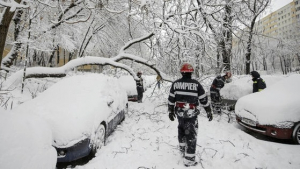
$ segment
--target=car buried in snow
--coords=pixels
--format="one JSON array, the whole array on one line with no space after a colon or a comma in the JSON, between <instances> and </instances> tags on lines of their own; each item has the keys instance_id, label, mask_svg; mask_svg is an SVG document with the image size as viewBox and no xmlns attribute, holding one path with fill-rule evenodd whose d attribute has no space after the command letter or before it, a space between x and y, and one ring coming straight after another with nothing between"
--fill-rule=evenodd
<instances>
[{"instance_id":1,"label":"car buried in snow","mask_svg":"<svg viewBox=\"0 0 300 169\"><path fill-rule=\"evenodd\" d=\"M135 101L139 100L137 98L138 94L137 96L136 82L132 76L128 75L124 76L122 76L118 79L120 83L121 85L122 83L122 86L126 91L128 99L128 101Z\"/></svg>"},{"instance_id":2,"label":"car buried in snow","mask_svg":"<svg viewBox=\"0 0 300 169\"><path fill-rule=\"evenodd\" d=\"M300 144L300 87L300 75L297 74L287 77L273 85L260 92L244 96L239 99L238 100L235 107L236 118L238 123L246 128L258 133L272 137L280 139L292 139L295 144Z\"/></svg>"},{"instance_id":3,"label":"car buried in snow","mask_svg":"<svg viewBox=\"0 0 300 169\"><path fill-rule=\"evenodd\" d=\"M110 77L100 74L86 74L84 75L78 75L64 78L39 95L38 97L24 103L17 108L21 109L21 112L35 113L44 119L49 124L53 134L53 145L57 151L57 162L71 162L97 152L105 143L106 139L125 118L125 114L128 108L128 102L126 93L121 86L116 78Z\"/></svg>"}]
</instances>

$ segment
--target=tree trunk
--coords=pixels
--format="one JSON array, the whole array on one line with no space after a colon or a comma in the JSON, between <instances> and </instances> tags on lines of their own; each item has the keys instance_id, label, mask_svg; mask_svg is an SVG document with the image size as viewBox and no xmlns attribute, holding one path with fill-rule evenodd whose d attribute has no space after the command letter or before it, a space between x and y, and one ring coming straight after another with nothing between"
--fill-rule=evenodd
<instances>
[{"instance_id":1,"label":"tree trunk","mask_svg":"<svg viewBox=\"0 0 300 169\"><path fill-rule=\"evenodd\" d=\"M267 62L265 57L263 57L263 67L266 72L267 69Z\"/></svg>"},{"instance_id":2,"label":"tree trunk","mask_svg":"<svg viewBox=\"0 0 300 169\"><path fill-rule=\"evenodd\" d=\"M23 73L22 86L21 93L23 93L25 82L26 77L26 73L27 63L29 55L29 45L27 41L26 55L25 56L24 69ZM31 34L31 30L30 32L31 26L31 22L32 22L31 18L29 18L28 31L29 29L28 34L28 41L30 40Z\"/></svg>"},{"instance_id":3,"label":"tree trunk","mask_svg":"<svg viewBox=\"0 0 300 169\"><path fill-rule=\"evenodd\" d=\"M18 56L19 51L20 47L21 49L22 43L18 42L18 38L20 31L20 23L23 12L23 10L18 10L16 13L16 14L13 20L15 25L14 35L14 39L15 43L14 42L13 46L11 50L11 53L9 57L10 58L6 60L2 63L7 67L11 67L9 66L13 65L14 60L16 60Z\"/></svg>"},{"instance_id":4,"label":"tree trunk","mask_svg":"<svg viewBox=\"0 0 300 169\"><path fill-rule=\"evenodd\" d=\"M281 69L283 74L285 74L284 69L282 58L283 57L279 56L280 60Z\"/></svg>"},{"instance_id":5,"label":"tree trunk","mask_svg":"<svg viewBox=\"0 0 300 169\"><path fill-rule=\"evenodd\" d=\"M299 66L300 68L300 54L299 53L295 54L297 55Z\"/></svg>"},{"instance_id":6,"label":"tree trunk","mask_svg":"<svg viewBox=\"0 0 300 169\"><path fill-rule=\"evenodd\" d=\"M53 67L52 63L53 61L53 59L57 50L57 46L58 47L57 45L53 50L51 54L49 59L48 64L49 67Z\"/></svg>"},{"instance_id":7,"label":"tree trunk","mask_svg":"<svg viewBox=\"0 0 300 169\"><path fill-rule=\"evenodd\" d=\"M232 13L232 9L231 4L228 3L230 2L229 0L225 7L225 10L226 14L224 19L224 23L223 25L225 29L224 28L223 34L225 42L224 40L222 43L222 48L223 46L222 53L224 70L231 70L231 65L230 60L232 56L232 24L233 20Z\"/></svg>"},{"instance_id":8,"label":"tree trunk","mask_svg":"<svg viewBox=\"0 0 300 169\"><path fill-rule=\"evenodd\" d=\"M1 70L1 66L3 54L5 46L5 42L6 42L7 35L9 28L10 23L14 15L15 11L11 12L10 9L12 8L7 7L5 9L4 7L4 12L2 17L2 21L0 25L0 68ZM22 1L20 0L15 0L16 3L20 3Z\"/></svg>"},{"instance_id":9,"label":"tree trunk","mask_svg":"<svg viewBox=\"0 0 300 169\"><path fill-rule=\"evenodd\" d=\"M56 53L57 53L56 68L59 64L60 58L60 54L59 47L58 45Z\"/></svg>"}]
</instances>

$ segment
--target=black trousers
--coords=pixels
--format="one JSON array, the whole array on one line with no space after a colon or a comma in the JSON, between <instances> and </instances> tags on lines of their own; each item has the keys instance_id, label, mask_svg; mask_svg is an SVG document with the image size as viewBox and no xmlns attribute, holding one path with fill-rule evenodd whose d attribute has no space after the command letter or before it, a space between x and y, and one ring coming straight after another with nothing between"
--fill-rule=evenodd
<instances>
[{"instance_id":1,"label":"black trousers","mask_svg":"<svg viewBox=\"0 0 300 169\"><path fill-rule=\"evenodd\" d=\"M143 87L137 87L138 98L137 96L138 101L142 101L143 95L144 90Z\"/></svg>"},{"instance_id":2,"label":"black trousers","mask_svg":"<svg viewBox=\"0 0 300 169\"><path fill-rule=\"evenodd\" d=\"M184 118L177 116L179 124L178 125L178 139L180 144L181 144L185 143L186 147L186 154L195 155L196 149L197 139L198 125L198 121L197 116L195 116L191 118Z\"/></svg>"},{"instance_id":3,"label":"black trousers","mask_svg":"<svg viewBox=\"0 0 300 169\"><path fill-rule=\"evenodd\" d=\"M216 90L210 90L211 101L213 110L216 112L214 113L221 113L221 107L222 101L220 96L220 92Z\"/></svg>"}]
</instances>

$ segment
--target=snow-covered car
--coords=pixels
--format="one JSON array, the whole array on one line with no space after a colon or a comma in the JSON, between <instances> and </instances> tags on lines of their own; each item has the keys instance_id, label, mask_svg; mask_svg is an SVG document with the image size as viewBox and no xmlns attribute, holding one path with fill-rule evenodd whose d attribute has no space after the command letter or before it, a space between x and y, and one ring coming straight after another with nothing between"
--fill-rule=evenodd
<instances>
[{"instance_id":1,"label":"snow-covered car","mask_svg":"<svg viewBox=\"0 0 300 169\"><path fill-rule=\"evenodd\" d=\"M128 99L128 101L137 101L137 94L136 83L133 77L129 75L127 76L123 76L119 77L119 81L122 86L126 91Z\"/></svg>"},{"instance_id":2,"label":"snow-covered car","mask_svg":"<svg viewBox=\"0 0 300 169\"><path fill-rule=\"evenodd\" d=\"M26 102L15 109L22 113L33 113L38 115L44 119L49 124L53 134L53 145L57 151L57 162L68 162L76 160L86 156L91 153L95 154L104 145L105 140L124 119L128 104L126 92L123 89L116 78L110 77L100 74L84 74L65 78L58 82L42 93L36 98Z\"/></svg>"},{"instance_id":3,"label":"snow-covered car","mask_svg":"<svg viewBox=\"0 0 300 169\"><path fill-rule=\"evenodd\" d=\"M51 169L55 168L56 163L57 159L56 151L52 145L52 134L51 130L49 126L44 119L33 114L29 114L17 113L13 110L12 112L0 112L0 166L1 169L12 169L23 168L38 169L42 168L47 169Z\"/></svg>"},{"instance_id":4,"label":"snow-covered car","mask_svg":"<svg viewBox=\"0 0 300 169\"><path fill-rule=\"evenodd\" d=\"M226 83L224 87L220 91L220 93L223 99L222 98L223 105L227 108L231 110L234 110L237 100L242 97L251 94L253 91L253 84L252 77L249 75L243 75L239 76L236 76L232 77L232 81L230 83ZM262 77L266 83L268 87L269 87L287 77L283 76L263 75Z\"/></svg>"},{"instance_id":5,"label":"snow-covered car","mask_svg":"<svg viewBox=\"0 0 300 169\"><path fill-rule=\"evenodd\" d=\"M128 75L125 75L118 78L119 82L126 91L127 92L128 100L129 101L137 101L137 93L136 82L132 76ZM147 89L148 88L156 82L156 76L152 75L144 75L143 77L142 75L143 81L144 90L146 91Z\"/></svg>"},{"instance_id":6,"label":"snow-covered car","mask_svg":"<svg viewBox=\"0 0 300 169\"><path fill-rule=\"evenodd\" d=\"M285 78L273 85L268 87L264 90L260 92L251 94L240 98L237 102L235 108L236 117L239 124L249 129L262 134L276 138L281 139L292 139L295 143L300 144L300 79L300 75L292 75L286 78Z\"/></svg>"}]
</instances>

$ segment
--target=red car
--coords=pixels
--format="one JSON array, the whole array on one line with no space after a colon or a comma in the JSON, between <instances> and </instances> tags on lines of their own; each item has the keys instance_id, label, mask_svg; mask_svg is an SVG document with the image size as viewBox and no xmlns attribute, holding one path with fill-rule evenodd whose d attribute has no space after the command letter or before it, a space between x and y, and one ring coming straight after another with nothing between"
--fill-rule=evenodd
<instances>
[{"instance_id":1,"label":"red car","mask_svg":"<svg viewBox=\"0 0 300 169\"><path fill-rule=\"evenodd\" d=\"M300 75L298 74L296 75L292 75L282 80L260 92L247 95L238 99L235 109L236 117L238 124L256 132L272 137L280 139L292 139L296 144L300 144L300 87L299 89L300 81Z\"/></svg>"}]
</instances>

